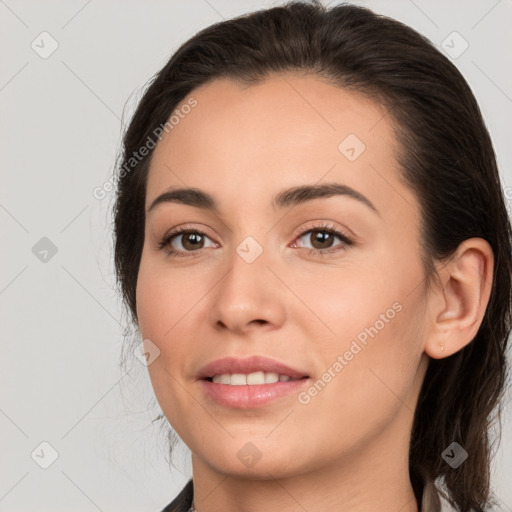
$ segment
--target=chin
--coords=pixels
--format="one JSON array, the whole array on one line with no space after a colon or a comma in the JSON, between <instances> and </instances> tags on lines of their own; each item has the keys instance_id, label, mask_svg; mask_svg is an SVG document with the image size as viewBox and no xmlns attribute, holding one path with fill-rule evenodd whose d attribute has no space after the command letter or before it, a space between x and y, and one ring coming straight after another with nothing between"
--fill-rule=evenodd
<instances>
[{"instance_id":1,"label":"chin","mask_svg":"<svg viewBox=\"0 0 512 512\"><path fill-rule=\"evenodd\" d=\"M304 467L307 463L306 459L301 461L297 456L300 447L285 447L281 445L280 449L263 436L260 438L256 436L246 436L242 439L237 437L223 446L218 445L214 451L198 451L195 456L217 472L227 474L231 477L249 478L256 480L269 480L277 478L288 478L304 472Z\"/></svg>"}]
</instances>

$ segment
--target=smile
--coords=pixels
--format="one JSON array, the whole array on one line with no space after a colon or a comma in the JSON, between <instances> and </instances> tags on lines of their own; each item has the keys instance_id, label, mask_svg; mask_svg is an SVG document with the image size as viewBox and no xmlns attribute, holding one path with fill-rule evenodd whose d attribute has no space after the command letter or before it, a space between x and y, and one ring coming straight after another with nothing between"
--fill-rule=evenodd
<instances>
[{"instance_id":1,"label":"smile","mask_svg":"<svg viewBox=\"0 0 512 512\"><path fill-rule=\"evenodd\" d=\"M215 375L210 380L215 383L235 386L246 385L254 385L273 384L277 382L284 382L292 380L299 380L297 379L292 379L289 375L272 372L257 371L249 374L236 373L230 374L227 373Z\"/></svg>"}]
</instances>

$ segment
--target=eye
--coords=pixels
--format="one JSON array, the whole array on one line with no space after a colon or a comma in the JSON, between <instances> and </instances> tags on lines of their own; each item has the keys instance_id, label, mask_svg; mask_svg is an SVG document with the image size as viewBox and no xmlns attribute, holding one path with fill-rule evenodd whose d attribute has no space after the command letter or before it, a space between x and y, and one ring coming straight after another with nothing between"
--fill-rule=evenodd
<instances>
[{"instance_id":1,"label":"eye","mask_svg":"<svg viewBox=\"0 0 512 512\"><path fill-rule=\"evenodd\" d=\"M315 226L302 232L298 235L299 247L305 248L309 248L309 254L318 254L322 255L328 253L337 252L346 249L347 246L353 245L354 242L348 236L336 229L336 227L328 225L323 225L319 226ZM340 240L340 243L333 245L336 239ZM306 245L309 241L310 247Z\"/></svg>"},{"instance_id":2,"label":"eye","mask_svg":"<svg viewBox=\"0 0 512 512\"><path fill-rule=\"evenodd\" d=\"M188 229L185 227L179 228L165 235L158 245L160 249L168 247L169 248L168 252L170 256L188 257L193 255L188 253L198 252L205 247L216 247L216 244L212 242L210 246L205 246L205 241L210 239L205 233L197 229Z\"/></svg>"}]
</instances>

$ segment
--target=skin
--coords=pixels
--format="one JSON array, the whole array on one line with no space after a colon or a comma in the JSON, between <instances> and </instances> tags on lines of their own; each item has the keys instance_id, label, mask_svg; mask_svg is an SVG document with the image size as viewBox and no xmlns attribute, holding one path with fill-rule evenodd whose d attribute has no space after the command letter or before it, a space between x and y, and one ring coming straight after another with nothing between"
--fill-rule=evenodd
<instances>
[{"instance_id":1,"label":"skin","mask_svg":"<svg viewBox=\"0 0 512 512\"><path fill-rule=\"evenodd\" d=\"M157 346L161 354L147 367L156 396L167 419L192 452L195 508L200 512L328 510L417 512L418 508L408 474L408 451L414 411L429 359L450 356L471 341L480 326L491 291L493 260L491 247L482 239L465 240L449 264L439 265L440 280L430 291L425 284L419 241L420 210L416 195L400 182L396 158L398 149L390 117L380 105L309 75L288 73L273 76L256 85L242 86L224 78L192 91L198 105L165 136L155 149L147 184L146 208L169 187L196 187L211 194L219 204L218 214L184 204L162 203L147 213L145 238L137 285L137 314L141 336ZM307 372L311 384L319 379L365 328L373 325L397 302L402 308L306 405L299 402L296 393L259 408L243 409L222 407L203 393L196 375L205 364L225 356L265 355ZM271 199L284 188L327 182L349 185L371 201L379 213L349 196L330 196L280 210L272 209ZM175 237L172 248L196 257L172 257L157 245L166 233L181 226L206 232L203 245L189 245L184 235ZM350 247L335 237L329 246L337 251L322 256L313 234L298 235L326 222L354 240ZM352 162L337 148L348 134L355 134L367 148ZM263 253L249 265L235 250L250 235L262 246ZM250 441L262 456L252 467L245 466L236 454Z\"/></svg>"}]
</instances>

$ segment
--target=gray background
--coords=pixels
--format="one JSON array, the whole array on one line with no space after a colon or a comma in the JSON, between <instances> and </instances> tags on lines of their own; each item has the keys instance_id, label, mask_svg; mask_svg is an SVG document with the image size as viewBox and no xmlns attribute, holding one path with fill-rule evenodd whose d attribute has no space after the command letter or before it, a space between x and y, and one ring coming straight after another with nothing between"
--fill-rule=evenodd
<instances>
[{"instance_id":1,"label":"gray background","mask_svg":"<svg viewBox=\"0 0 512 512\"><path fill-rule=\"evenodd\" d=\"M111 222L112 192L100 201L91 192L110 179L122 131L147 80L165 63L174 49L199 29L225 18L283 2L219 0L158 1L108 0L51 1L0 0L0 47L3 51L0 69L0 167L2 174L0 213L2 232L0 299L2 357L0 361L0 424L2 442L0 460L0 511L158 511L176 495L191 474L187 449L181 446L175 460L177 468L170 472L167 464L164 437L151 421L159 412L144 366L132 357L129 377L119 365L125 320L113 281ZM511 149L512 99L511 55L512 0L449 1L399 0L358 2L407 23L441 46L446 40L456 54L463 49L464 41L451 33L457 31L470 46L454 60L474 91L494 140L507 197L512 201ZM512 472L512 420L508 404L502 443L495 461L493 486L501 501L500 510L512 511L510 476ZM51 464L54 449L59 456L46 470L39 466ZM48 56L52 44L59 44L55 52Z\"/></svg>"}]
</instances>

